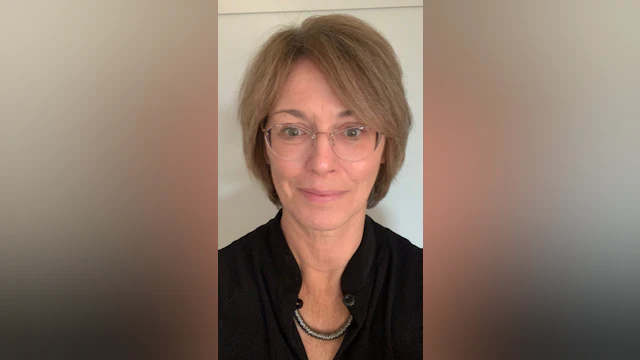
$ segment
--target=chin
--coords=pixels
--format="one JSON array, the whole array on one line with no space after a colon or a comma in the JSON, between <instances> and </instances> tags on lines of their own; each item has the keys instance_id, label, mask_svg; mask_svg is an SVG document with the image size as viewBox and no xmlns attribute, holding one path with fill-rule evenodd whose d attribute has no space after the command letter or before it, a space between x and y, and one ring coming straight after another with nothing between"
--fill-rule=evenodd
<instances>
[{"instance_id":1,"label":"chin","mask_svg":"<svg viewBox=\"0 0 640 360\"><path fill-rule=\"evenodd\" d=\"M353 209L349 209L344 206L344 204L334 204L334 206L318 206L314 204L306 204L298 204L290 210L292 216L306 228L317 231L329 231L337 229L344 225L351 217L354 213Z\"/></svg>"},{"instance_id":2,"label":"chin","mask_svg":"<svg viewBox=\"0 0 640 360\"><path fill-rule=\"evenodd\" d=\"M336 229L343 225L346 219L346 216L342 214L342 211L336 211L332 209L327 209L306 207L297 213L292 214L307 228L318 231L327 231Z\"/></svg>"}]
</instances>

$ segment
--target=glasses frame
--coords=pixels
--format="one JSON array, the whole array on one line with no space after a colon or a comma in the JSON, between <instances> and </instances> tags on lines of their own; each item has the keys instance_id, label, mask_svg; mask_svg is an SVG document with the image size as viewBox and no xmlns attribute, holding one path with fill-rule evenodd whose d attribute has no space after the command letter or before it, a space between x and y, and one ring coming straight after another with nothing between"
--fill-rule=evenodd
<instances>
[{"instance_id":1,"label":"glasses frame","mask_svg":"<svg viewBox=\"0 0 640 360\"><path fill-rule=\"evenodd\" d=\"M289 123L285 123L283 124L276 124L267 129L262 124L260 128L264 134L264 140L272 153L283 160L295 162L299 162L307 160L316 144L316 135L327 134L330 136L330 142L331 148L335 156L344 161L351 162L357 162L362 160L373 154L379 145L382 134L376 131L376 140L372 153L358 160L348 160L338 155L335 151L335 144L334 135L349 129L357 129L370 128L369 126L365 125L350 126L344 129L338 130L331 132L313 132L301 126ZM271 130L277 127L281 127L283 126L293 126L297 128L300 128L311 133L312 150L308 156L298 160L289 160L279 155L273 150L270 139L270 135Z\"/></svg>"}]
</instances>

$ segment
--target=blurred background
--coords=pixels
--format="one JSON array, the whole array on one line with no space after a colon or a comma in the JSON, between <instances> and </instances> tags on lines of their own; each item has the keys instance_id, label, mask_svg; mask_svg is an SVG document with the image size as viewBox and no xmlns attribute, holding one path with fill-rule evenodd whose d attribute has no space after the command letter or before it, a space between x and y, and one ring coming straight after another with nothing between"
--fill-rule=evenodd
<instances>
[{"instance_id":1,"label":"blurred background","mask_svg":"<svg viewBox=\"0 0 640 360\"><path fill-rule=\"evenodd\" d=\"M39 358L145 358L174 357L171 349L184 340L182 350L215 352L210 343L216 320L216 216L215 197L216 163L216 4L140 1L112 1L106 2L65 0L56 2L4 1L0 4L0 327L0 359ZM206 344L196 337L196 330L207 336ZM195 316L198 322L196 327L190 322Z\"/></svg>"},{"instance_id":2,"label":"blurred background","mask_svg":"<svg viewBox=\"0 0 640 360\"><path fill-rule=\"evenodd\" d=\"M218 70L218 13L244 2L213 3L129 1L93 2L65 0L50 4L30 1L0 3L0 332L2 358L159 358L215 358L218 191ZM446 1L422 1L423 11L423 211L425 356L439 359L518 358L635 359L640 316L640 224L640 161L640 42L640 4L636 1ZM385 20L392 34L402 34L417 23ZM294 9L307 14L318 10L310 6Z\"/></svg>"},{"instance_id":3,"label":"blurred background","mask_svg":"<svg viewBox=\"0 0 640 360\"><path fill-rule=\"evenodd\" d=\"M455 1L425 3L425 168L425 317L426 339L445 338L458 345L467 331L480 347L510 344L521 351L515 358L587 358L612 359L637 357L634 334L640 323L640 196L640 45L638 41L640 3L632 1L491 1L475 2ZM434 340L430 341L434 348L443 348Z\"/></svg>"}]
</instances>

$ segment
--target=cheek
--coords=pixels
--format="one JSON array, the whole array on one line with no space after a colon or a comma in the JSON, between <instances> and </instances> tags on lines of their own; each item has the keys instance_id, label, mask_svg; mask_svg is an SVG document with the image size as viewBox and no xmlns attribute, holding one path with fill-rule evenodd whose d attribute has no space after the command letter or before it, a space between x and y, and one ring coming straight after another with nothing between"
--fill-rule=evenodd
<instances>
[{"instance_id":1,"label":"cheek","mask_svg":"<svg viewBox=\"0 0 640 360\"><path fill-rule=\"evenodd\" d=\"M275 160L274 162L272 158L271 163L272 178L276 187L286 191L295 180L298 176L301 170L300 166L294 163L283 162Z\"/></svg>"},{"instance_id":2,"label":"cheek","mask_svg":"<svg viewBox=\"0 0 640 360\"><path fill-rule=\"evenodd\" d=\"M356 166L352 166L351 171L349 171L349 176L352 181L357 184L360 185L358 190L367 191L372 187L377 177L380 165L381 164L373 162L371 163L359 164Z\"/></svg>"}]
</instances>

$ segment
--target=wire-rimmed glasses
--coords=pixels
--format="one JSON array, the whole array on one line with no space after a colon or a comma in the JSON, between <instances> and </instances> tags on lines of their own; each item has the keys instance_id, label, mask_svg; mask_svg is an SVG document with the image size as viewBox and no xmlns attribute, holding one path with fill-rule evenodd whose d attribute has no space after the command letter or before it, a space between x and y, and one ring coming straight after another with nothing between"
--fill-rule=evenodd
<instances>
[{"instance_id":1,"label":"wire-rimmed glasses","mask_svg":"<svg viewBox=\"0 0 640 360\"><path fill-rule=\"evenodd\" d=\"M292 161L302 161L307 159L311 154L315 145L317 135L324 134L329 135L331 147L335 155L339 158L346 161L353 162L360 161L372 154L376 149L380 141L381 135L371 128L365 125L351 125L344 127L332 132L314 132L300 125L296 124L285 123L275 125L267 129L262 128L266 142L273 153L277 156L285 160Z\"/></svg>"}]
</instances>

